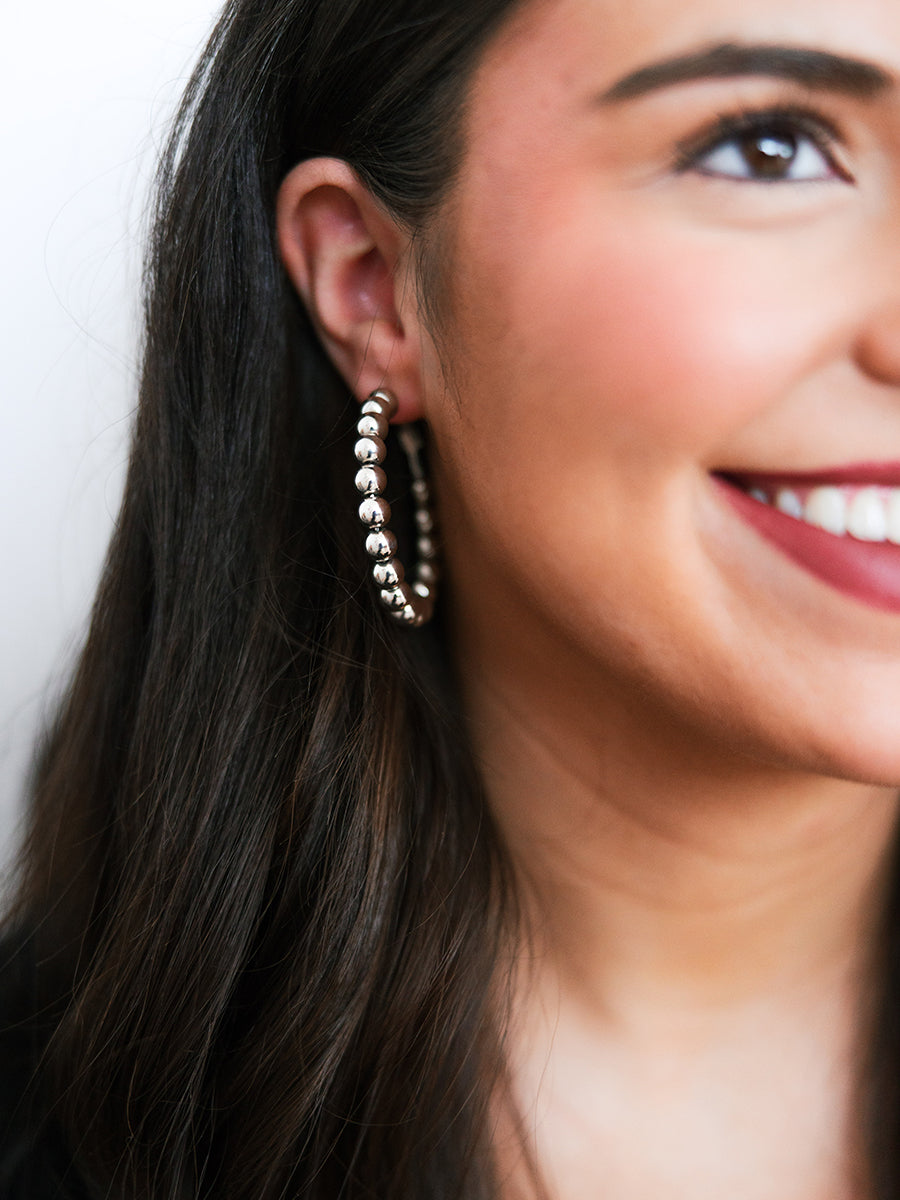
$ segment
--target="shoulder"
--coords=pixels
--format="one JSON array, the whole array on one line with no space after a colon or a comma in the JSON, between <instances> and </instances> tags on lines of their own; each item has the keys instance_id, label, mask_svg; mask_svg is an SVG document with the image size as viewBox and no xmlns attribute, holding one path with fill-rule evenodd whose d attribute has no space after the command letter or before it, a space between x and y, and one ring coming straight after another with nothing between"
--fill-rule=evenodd
<instances>
[{"instance_id":1,"label":"shoulder","mask_svg":"<svg viewBox=\"0 0 900 1200\"><path fill-rule=\"evenodd\" d=\"M9 937L0 940L0 1197L4 1200L89 1200L88 1195L75 1177L60 1135L52 1121L44 1119L38 1099L39 1068L45 1033L36 1015L32 960L27 939Z\"/></svg>"}]
</instances>

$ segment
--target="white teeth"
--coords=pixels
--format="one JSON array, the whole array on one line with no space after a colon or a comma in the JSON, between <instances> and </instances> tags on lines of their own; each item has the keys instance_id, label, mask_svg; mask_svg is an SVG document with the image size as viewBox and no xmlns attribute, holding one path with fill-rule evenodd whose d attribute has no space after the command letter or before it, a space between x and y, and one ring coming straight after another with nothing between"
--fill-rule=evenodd
<instances>
[{"instance_id":1,"label":"white teeth","mask_svg":"<svg viewBox=\"0 0 900 1200\"><path fill-rule=\"evenodd\" d=\"M842 535L847 532L846 503L844 495L837 487L824 486L813 489L807 498L804 513L805 521L836 535ZM900 517L900 508L897 515Z\"/></svg>"},{"instance_id":2,"label":"white teeth","mask_svg":"<svg viewBox=\"0 0 900 1200\"><path fill-rule=\"evenodd\" d=\"M782 512L792 517L800 519L804 517L804 511L803 506L799 498L795 492L786 488L782 488L776 493L775 504L776 508Z\"/></svg>"},{"instance_id":3,"label":"white teeth","mask_svg":"<svg viewBox=\"0 0 900 1200\"><path fill-rule=\"evenodd\" d=\"M781 512L837 536L848 535L855 539L875 543L890 542L900 547L900 487L847 485L843 486L823 485L809 489L784 487L768 490L757 485L748 489L748 494L758 501L772 505Z\"/></svg>"},{"instance_id":4,"label":"white teeth","mask_svg":"<svg viewBox=\"0 0 900 1200\"><path fill-rule=\"evenodd\" d=\"M885 506L877 489L873 487L860 489L852 499L847 510L847 531L856 539L874 542L883 542L887 535L887 520Z\"/></svg>"},{"instance_id":5,"label":"white teeth","mask_svg":"<svg viewBox=\"0 0 900 1200\"><path fill-rule=\"evenodd\" d=\"M900 544L900 490L894 488L890 494L887 506L887 539L893 543Z\"/></svg>"}]
</instances>

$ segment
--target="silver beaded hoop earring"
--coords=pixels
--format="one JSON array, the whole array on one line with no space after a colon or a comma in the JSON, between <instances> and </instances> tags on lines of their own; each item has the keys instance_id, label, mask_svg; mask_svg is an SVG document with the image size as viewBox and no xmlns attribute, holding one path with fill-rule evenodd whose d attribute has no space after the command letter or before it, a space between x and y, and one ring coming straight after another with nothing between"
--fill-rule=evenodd
<instances>
[{"instance_id":1,"label":"silver beaded hoop earring","mask_svg":"<svg viewBox=\"0 0 900 1200\"><path fill-rule=\"evenodd\" d=\"M403 565L396 556L397 539L387 526L392 511L384 495L388 481L383 467L390 419L397 410L396 398L384 390L376 390L363 402L357 426L358 437L354 450L358 466L355 480L357 491L364 496L358 511L360 520L366 530L366 551L373 560L372 575L378 587L380 603L396 621L410 627L421 627L433 614L437 576L437 555L429 489L421 461L422 438L412 425L403 425L398 430L398 437L407 457L411 476L418 555L412 583L407 582Z\"/></svg>"}]
</instances>

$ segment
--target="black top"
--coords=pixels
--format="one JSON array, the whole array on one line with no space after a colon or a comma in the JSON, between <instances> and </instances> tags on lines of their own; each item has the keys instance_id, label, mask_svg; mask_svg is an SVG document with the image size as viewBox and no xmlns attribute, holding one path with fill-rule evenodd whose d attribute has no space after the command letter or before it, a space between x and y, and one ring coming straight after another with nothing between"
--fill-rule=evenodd
<instances>
[{"instance_id":1,"label":"black top","mask_svg":"<svg viewBox=\"0 0 900 1200\"><path fill-rule=\"evenodd\" d=\"M53 1122L40 1117L35 1084L45 1034L36 1018L29 954L24 946L0 942L0 1200L90 1200L89 1194L76 1176L59 1131Z\"/></svg>"}]
</instances>

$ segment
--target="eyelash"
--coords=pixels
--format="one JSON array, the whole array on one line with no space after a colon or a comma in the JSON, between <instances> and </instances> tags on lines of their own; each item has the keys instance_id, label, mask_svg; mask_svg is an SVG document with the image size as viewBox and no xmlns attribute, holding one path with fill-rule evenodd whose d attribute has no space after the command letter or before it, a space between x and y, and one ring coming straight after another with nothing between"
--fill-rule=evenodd
<instances>
[{"instance_id":1,"label":"eyelash","mask_svg":"<svg viewBox=\"0 0 900 1200\"><path fill-rule=\"evenodd\" d=\"M678 145L675 166L677 172L697 171L715 178L731 179L738 182L797 182L788 180L763 180L752 176L742 177L703 170L701 160L726 143L753 135L774 134L808 140L824 158L836 179L845 182L852 182L852 177L836 157L835 149L843 140L840 130L833 122L814 110L798 106L775 106L764 109L722 114L698 135Z\"/></svg>"}]
</instances>

